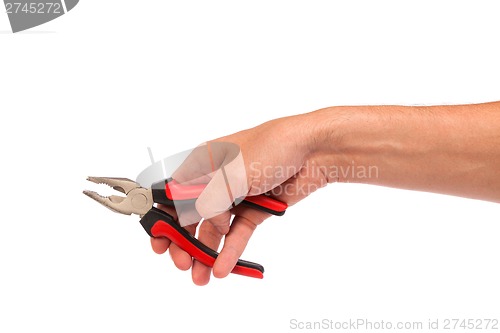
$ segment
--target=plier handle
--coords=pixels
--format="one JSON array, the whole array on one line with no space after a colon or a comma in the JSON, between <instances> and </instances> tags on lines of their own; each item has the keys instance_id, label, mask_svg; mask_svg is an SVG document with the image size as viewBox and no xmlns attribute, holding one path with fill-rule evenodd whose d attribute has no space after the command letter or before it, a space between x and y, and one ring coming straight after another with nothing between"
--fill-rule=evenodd
<instances>
[{"instance_id":1,"label":"plier handle","mask_svg":"<svg viewBox=\"0 0 500 333\"><path fill-rule=\"evenodd\" d=\"M202 243L190 234L168 213L155 207L154 204L161 204L173 207L177 204L193 204L204 189L206 184L192 185L183 185L170 178L156 183L149 188L145 188L130 179L109 177L88 177L87 180L98 184L105 184L126 195L125 197L113 195L108 197L104 197L93 191L84 191L85 194L113 211L127 215L136 214L141 216L140 224L151 237L166 237L185 251L196 260L212 268L218 253ZM287 204L265 195L247 196L240 203L274 215L280 216L284 214L287 208ZM231 273L257 278L263 278L264 268L259 264L239 259ZM175 200L172 194L175 193Z\"/></svg>"}]
</instances>

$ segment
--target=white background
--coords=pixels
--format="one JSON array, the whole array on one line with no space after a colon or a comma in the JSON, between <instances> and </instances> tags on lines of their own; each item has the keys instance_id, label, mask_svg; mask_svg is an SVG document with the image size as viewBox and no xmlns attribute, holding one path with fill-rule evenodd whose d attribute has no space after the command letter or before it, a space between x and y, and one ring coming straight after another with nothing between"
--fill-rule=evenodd
<instances>
[{"instance_id":1,"label":"white background","mask_svg":"<svg viewBox=\"0 0 500 333\"><path fill-rule=\"evenodd\" d=\"M157 160L208 140L256 125L270 119L334 105L381 104L429 104L482 102L500 100L500 24L497 1L344 1L163 1L83 0L72 11L58 19L24 33L11 34L7 16L0 13L1 204L0 243L0 332L168 332L172 331L209 332L288 332L292 317L301 321L365 319L376 321L425 321L437 318L499 318L500 308L500 206L492 203L364 185L333 184L292 208L281 218L272 218L258 229L243 257L263 264L267 270L263 281L237 276L212 281L207 287L195 287L189 273L176 270L167 255L155 255L137 218L112 213L81 194L83 188L97 189L85 181L86 175L134 177L150 163L146 147L151 147Z\"/></svg>"}]
</instances>

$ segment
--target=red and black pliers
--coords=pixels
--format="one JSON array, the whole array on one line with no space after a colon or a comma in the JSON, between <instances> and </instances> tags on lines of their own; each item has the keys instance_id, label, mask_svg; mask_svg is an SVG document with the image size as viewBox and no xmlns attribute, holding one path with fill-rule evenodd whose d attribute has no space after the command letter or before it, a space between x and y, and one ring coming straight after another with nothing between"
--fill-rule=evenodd
<instances>
[{"instance_id":1,"label":"red and black pliers","mask_svg":"<svg viewBox=\"0 0 500 333\"><path fill-rule=\"evenodd\" d=\"M138 183L125 178L95 177L88 177L87 180L98 184L105 184L126 195L125 197L113 195L108 197L104 197L92 191L84 191L85 194L113 211L127 215L136 214L141 216L140 223L151 237L166 237L185 251L196 260L212 268L218 253L202 243L190 234L169 214L153 206L155 203L175 207L179 202L188 204L194 203L204 189L206 185L182 185L171 179L167 179L153 184L150 188L141 187ZM279 216L283 215L287 208L287 204L265 195L246 196L240 203L271 214ZM259 264L239 259L231 273L257 278L263 278L264 268ZM175 191L175 204L171 194Z\"/></svg>"}]
</instances>

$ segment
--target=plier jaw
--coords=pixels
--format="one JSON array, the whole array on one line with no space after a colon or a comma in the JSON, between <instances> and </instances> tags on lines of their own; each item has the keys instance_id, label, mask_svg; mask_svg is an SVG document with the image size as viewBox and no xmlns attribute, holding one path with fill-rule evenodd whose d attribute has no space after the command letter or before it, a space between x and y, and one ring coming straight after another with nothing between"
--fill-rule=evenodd
<instances>
[{"instance_id":1,"label":"plier jaw","mask_svg":"<svg viewBox=\"0 0 500 333\"><path fill-rule=\"evenodd\" d=\"M83 193L111 210L115 212L127 215L136 214L142 216L146 214L153 206L153 198L151 190L142 187L136 182L126 178L106 177L88 177L87 180L97 184L104 184L126 195L125 197L115 195L107 196L103 196L93 191L84 190Z\"/></svg>"}]
</instances>

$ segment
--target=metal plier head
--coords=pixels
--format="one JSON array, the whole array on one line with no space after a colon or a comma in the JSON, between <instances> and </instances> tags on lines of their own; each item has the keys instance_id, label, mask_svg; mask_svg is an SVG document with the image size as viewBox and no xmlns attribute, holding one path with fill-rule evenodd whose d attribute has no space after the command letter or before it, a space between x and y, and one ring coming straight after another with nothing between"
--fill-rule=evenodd
<instances>
[{"instance_id":1,"label":"metal plier head","mask_svg":"<svg viewBox=\"0 0 500 333\"><path fill-rule=\"evenodd\" d=\"M87 180L97 184L105 184L126 195L125 197L122 196L112 195L108 197L102 196L95 192L86 190L83 193L103 205L115 212L128 215L135 214L142 216L146 214L152 207L154 203L151 190L142 187L136 182L126 178L100 177L88 177Z\"/></svg>"}]
</instances>

